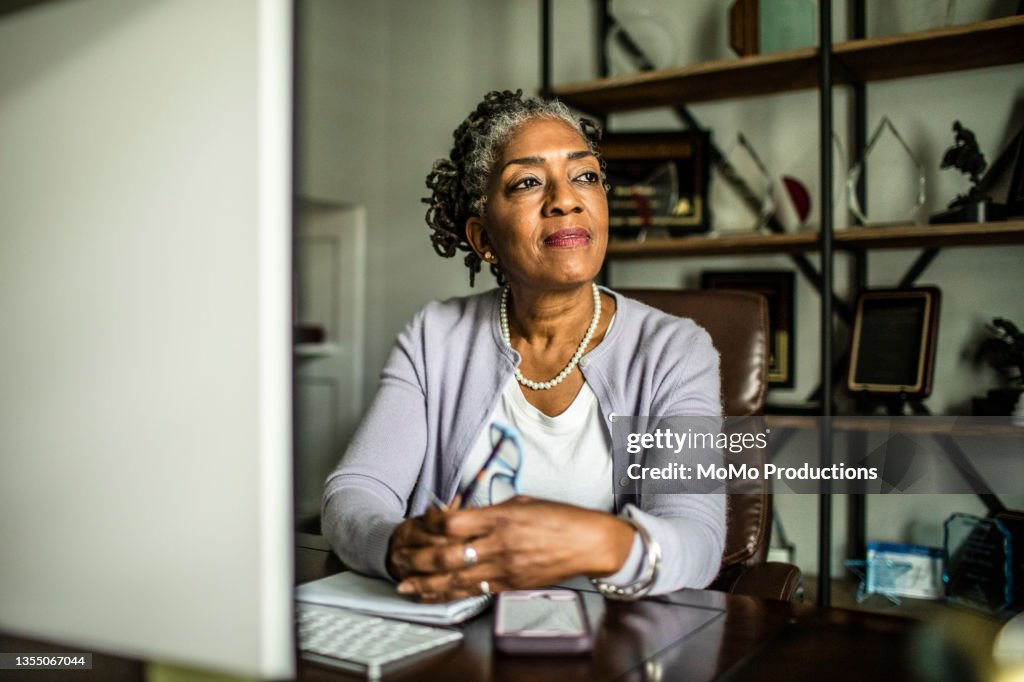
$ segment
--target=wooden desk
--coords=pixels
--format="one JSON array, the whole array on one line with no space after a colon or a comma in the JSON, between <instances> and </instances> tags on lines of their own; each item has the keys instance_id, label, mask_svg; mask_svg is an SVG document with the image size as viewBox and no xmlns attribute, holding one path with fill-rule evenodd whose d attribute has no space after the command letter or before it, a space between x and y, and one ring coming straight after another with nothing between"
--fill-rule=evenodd
<instances>
[{"instance_id":1,"label":"wooden desk","mask_svg":"<svg viewBox=\"0 0 1024 682\"><path fill-rule=\"evenodd\" d=\"M829 609L729 595L712 591L684 590L665 597L630 603L606 602L595 593L583 593L597 636L595 650L589 656L544 658L505 656L492 651L490 611L462 626L466 638L459 647L404 668L386 679L439 681L460 680L595 682L611 679L638 681L715 680L826 680L830 682L912 679L908 665L915 622L904 618L838 609ZM94 670L71 674L62 671L0 672L0 679L41 681L70 679L136 682L145 679L145 663L94 651ZM339 572L343 567L319 536L298 534L296 546L296 582L303 582ZM298 680L315 681L362 679L337 670L299 659ZM0 635L0 651L68 652L65 646ZM704 624L692 631L695 617Z\"/></svg>"},{"instance_id":2,"label":"wooden desk","mask_svg":"<svg viewBox=\"0 0 1024 682\"><path fill-rule=\"evenodd\" d=\"M546 658L505 656L492 650L490 611L463 625L465 640L458 648L402 669L391 680L555 680L559 682L613 680L820 680L911 679L908 654L914 621L890 616L769 601L709 591L684 590L662 598L630 603L606 602L596 593L584 593L585 603L597 633L595 650L589 656ZM295 575L300 582L337 572L342 567L318 536L299 536ZM357 679L337 670L300 660L298 679L312 681ZM693 616L711 620L695 631L690 631Z\"/></svg>"}]
</instances>

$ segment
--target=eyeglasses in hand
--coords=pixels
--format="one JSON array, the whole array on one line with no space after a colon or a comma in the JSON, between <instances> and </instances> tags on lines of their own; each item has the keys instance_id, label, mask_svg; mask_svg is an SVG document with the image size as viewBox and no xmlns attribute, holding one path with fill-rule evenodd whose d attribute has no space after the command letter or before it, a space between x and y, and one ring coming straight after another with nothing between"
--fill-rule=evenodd
<instances>
[{"instance_id":1,"label":"eyeglasses in hand","mask_svg":"<svg viewBox=\"0 0 1024 682\"><path fill-rule=\"evenodd\" d=\"M492 447L491 451L478 473L460 494L461 506L466 506L481 487L486 486L488 504L499 504L519 494L519 478L523 460L522 448L519 434L515 428L494 422L490 427L490 432Z\"/></svg>"}]
</instances>

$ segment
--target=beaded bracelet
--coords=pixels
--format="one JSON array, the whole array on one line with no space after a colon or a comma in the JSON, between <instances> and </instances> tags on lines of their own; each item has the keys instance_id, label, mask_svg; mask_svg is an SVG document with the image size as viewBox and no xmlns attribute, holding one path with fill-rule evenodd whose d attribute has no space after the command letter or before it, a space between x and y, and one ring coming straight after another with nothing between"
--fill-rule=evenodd
<instances>
[{"instance_id":1,"label":"beaded bracelet","mask_svg":"<svg viewBox=\"0 0 1024 682\"><path fill-rule=\"evenodd\" d=\"M660 546L640 523L631 517L627 516L620 516L621 519L632 526L638 534L645 550L644 571L638 579L626 586L619 586L610 584L599 579L590 579L593 585L606 598L625 601L639 599L647 595L653 587L656 579L661 559L661 550Z\"/></svg>"}]
</instances>

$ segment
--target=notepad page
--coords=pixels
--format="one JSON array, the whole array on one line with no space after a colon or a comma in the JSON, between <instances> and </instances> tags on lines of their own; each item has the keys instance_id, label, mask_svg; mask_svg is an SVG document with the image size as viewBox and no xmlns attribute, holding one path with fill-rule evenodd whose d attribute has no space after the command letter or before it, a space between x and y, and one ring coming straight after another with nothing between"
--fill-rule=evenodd
<instances>
[{"instance_id":1,"label":"notepad page","mask_svg":"<svg viewBox=\"0 0 1024 682\"><path fill-rule=\"evenodd\" d=\"M480 613L489 605L491 598L483 595L439 604L427 604L418 602L397 592L394 584L385 580L369 577L350 571L346 571L300 585L296 589L297 601L335 606L380 616L428 624L449 625L460 623Z\"/></svg>"}]
</instances>

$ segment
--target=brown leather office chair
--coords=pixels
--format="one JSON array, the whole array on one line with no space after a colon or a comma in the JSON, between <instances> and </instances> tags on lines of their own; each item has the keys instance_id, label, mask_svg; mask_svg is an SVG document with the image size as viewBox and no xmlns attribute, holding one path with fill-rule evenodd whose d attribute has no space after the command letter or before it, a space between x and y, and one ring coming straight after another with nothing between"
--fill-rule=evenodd
<instances>
[{"instance_id":1,"label":"brown leather office chair","mask_svg":"<svg viewBox=\"0 0 1024 682\"><path fill-rule=\"evenodd\" d=\"M691 318L708 332L720 356L723 410L727 417L757 416L763 409L767 384L769 333L767 300L762 296L748 292L721 290L673 290L637 289L618 292L674 315ZM762 481L755 492L729 495L727 511L727 534L721 570L711 589L766 598L791 600L801 587L801 572L793 564L766 561L771 536L772 498L767 482ZM757 451L757 456L763 464L764 451Z\"/></svg>"}]
</instances>

